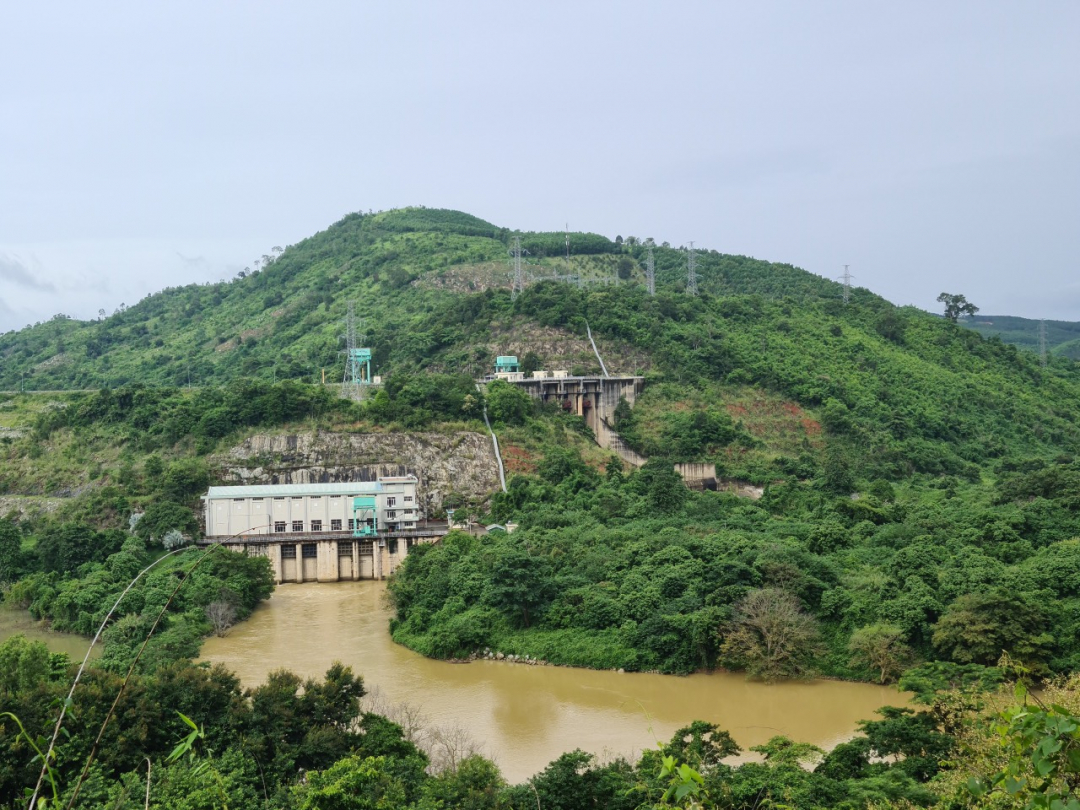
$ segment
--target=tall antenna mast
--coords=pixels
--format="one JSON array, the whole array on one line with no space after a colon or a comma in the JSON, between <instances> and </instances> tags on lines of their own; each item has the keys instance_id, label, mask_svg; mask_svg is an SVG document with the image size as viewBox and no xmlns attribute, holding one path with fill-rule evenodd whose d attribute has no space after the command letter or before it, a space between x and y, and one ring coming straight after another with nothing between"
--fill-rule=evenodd
<instances>
[{"instance_id":1,"label":"tall antenna mast","mask_svg":"<svg viewBox=\"0 0 1080 810\"><path fill-rule=\"evenodd\" d=\"M647 254L646 259L646 278L648 295L655 296L655 269L654 246L653 240L649 238L646 243Z\"/></svg>"},{"instance_id":2,"label":"tall antenna mast","mask_svg":"<svg viewBox=\"0 0 1080 810\"><path fill-rule=\"evenodd\" d=\"M1045 319L1041 319L1039 323L1038 335L1039 339L1039 354L1041 367L1046 368L1048 359L1047 354L1047 329Z\"/></svg>"},{"instance_id":3,"label":"tall antenna mast","mask_svg":"<svg viewBox=\"0 0 1080 810\"><path fill-rule=\"evenodd\" d=\"M694 248L694 242L690 240L687 259L687 266L688 272L686 293L690 295L696 296L698 291L696 267L697 266L696 257L696 252Z\"/></svg>"},{"instance_id":4,"label":"tall antenna mast","mask_svg":"<svg viewBox=\"0 0 1080 810\"><path fill-rule=\"evenodd\" d=\"M849 264L844 264L844 272L842 276L843 288L842 298L845 305L849 303L850 299L851 279L854 278L849 271Z\"/></svg>"},{"instance_id":5,"label":"tall antenna mast","mask_svg":"<svg viewBox=\"0 0 1080 810\"><path fill-rule=\"evenodd\" d=\"M524 290L525 283L523 266L522 265L522 250L519 235L515 234L513 238L511 253L513 265L512 285L512 300L517 298L520 293Z\"/></svg>"}]
</instances>

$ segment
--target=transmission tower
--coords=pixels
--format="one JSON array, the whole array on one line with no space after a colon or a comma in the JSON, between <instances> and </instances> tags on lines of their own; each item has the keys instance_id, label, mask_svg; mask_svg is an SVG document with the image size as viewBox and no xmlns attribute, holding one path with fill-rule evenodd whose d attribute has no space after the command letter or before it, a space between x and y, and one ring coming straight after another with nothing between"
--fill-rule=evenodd
<instances>
[{"instance_id":1,"label":"transmission tower","mask_svg":"<svg viewBox=\"0 0 1080 810\"><path fill-rule=\"evenodd\" d=\"M686 293L690 295L696 296L698 291L698 276L696 270L697 263L693 240L689 244L687 260L687 268L688 272Z\"/></svg>"},{"instance_id":2,"label":"transmission tower","mask_svg":"<svg viewBox=\"0 0 1080 810\"><path fill-rule=\"evenodd\" d=\"M512 260L512 299L516 299L520 293L524 290L525 282L525 278L522 260L522 250L520 242L520 236L515 234L513 238L512 247L510 253Z\"/></svg>"},{"instance_id":3,"label":"transmission tower","mask_svg":"<svg viewBox=\"0 0 1080 810\"><path fill-rule=\"evenodd\" d=\"M1039 344L1039 354L1041 367L1046 368L1048 359L1047 354L1047 330L1045 320L1040 320L1038 332Z\"/></svg>"},{"instance_id":4,"label":"transmission tower","mask_svg":"<svg viewBox=\"0 0 1080 810\"><path fill-rule=\"evenodd\" d=\"M843 287L842 300L845 305L849 303L850 299L851 281L854 276L851 275L849 271L849 265L845 264L844 267L844 272L840 279L843 281Z\"/></svg>"},{"instance_id":5,"label":"transmission tower","mask_svg":"<svg viewBox=\"0 0 1080 810\"><path fill-rule=\"evenodd\" d=\"M363 387L372 384L371 367L371 350L360 345L366 341L366 335L358 334L354 303L350 300L346 320L346 330L344 335L346 342L346 360L342 386L342 397L359 399L363 392Z\"/></svg>"},{"instance_id":6,"label":"transmission tower","mask_svg":"<svg viewBox=\"0 0 1080 810\"><path fill-rule=\"evenodd\" d=\"M654 242L650 238L646 243L647 254L646 259L646 278L648 295L655 296L655 271Z\"/></svg>"}]
</instances>

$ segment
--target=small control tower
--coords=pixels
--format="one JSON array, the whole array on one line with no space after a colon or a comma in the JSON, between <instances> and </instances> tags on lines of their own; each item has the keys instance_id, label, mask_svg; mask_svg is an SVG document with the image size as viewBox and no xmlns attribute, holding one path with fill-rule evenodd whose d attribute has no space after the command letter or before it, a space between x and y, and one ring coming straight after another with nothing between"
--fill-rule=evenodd
<instances>
[{"instance_id":1,"label":"small control tower","mask_svg":"<svg viewBox=\"0 0 1080 810\"><path fill-rule=\"evenodd\" d=\"M495 366L496 374L505 373L514 373L519 371L519 362L517 356L497 356Z\"/></svg>"},{"instance_id":2,"label":"small control tower","mask_svg":"<svg viewBox=\"0 0 1080 810\"><path fill-rule=\"evenodd\" d=\"M354 537L372 537L376 535L378 527L378 523L376 507L376 500L374 496L358 496L353 498L353 519Z\"/></svg>"},{"instance_id":3,"label":"small control tower","mask_svg":"<svg viewBox=\"0 0 1080 810\"><path fill-rule=\"evenodd\" d=\"M524 373L519 370L520 366L517 356L499 356L496 358L494 378L509 381L521 381L524 377Z\"/></svg>"},{"instance_id":4,"label":"small control tower","mask_svg":"<svg viewBox=\"0 0 1080 810\"><path fill-rule=\"evenodd\" d=\"M372 353L371 348L351 348L349 352L347 375L347 380L355 385L368 385L372 383L371 365Z\"/></svg>"}]
</instances>

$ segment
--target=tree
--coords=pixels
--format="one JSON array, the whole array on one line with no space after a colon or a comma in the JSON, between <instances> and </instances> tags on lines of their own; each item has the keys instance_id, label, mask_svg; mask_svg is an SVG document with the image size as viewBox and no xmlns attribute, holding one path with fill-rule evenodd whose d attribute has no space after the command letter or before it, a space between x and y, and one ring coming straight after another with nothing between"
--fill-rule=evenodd
<instances>
[{"instance_id":1,"label":"tree","mask_svg":"<svg viewBox=\"0 0 1080 810\"><path fill-rule=\"evenodd\" d=\"M506 786L497 766L490 761L476 754L472 754L460 762L456 769L443 771L425 783L419 808L425 810L443 807L467 810L488 810L506 806L500 799L500 793Z\"/></svg>"},{"instance_id":2,"label":"tree","mask_svg":"<svg viewBox=\"0 0 1080 810\"><path fill-rule=\"evenodd\" d=\"M522 424L532 409L532 401L528 394L519 387L501 380L495 380L487 386L486 398L489 414L493 420L507 425Z\"/></svg>"},{"instance_id":3,"label":"tree","mask_svg":"<svg viewBox=\"0 0 1080 810\"><path fill-rule=\"evenodd\" d=\"M0 582L13 582L20 577L23 565L23 556L21 551L22 535L17 525L9 520L0 520Z\"/></svg>"},{"instance_id":4,"label":"tree","mask_svg":"<svg viewBox=\"0 0 1080 810\"><path fill-rule=\"evenodd\" d=\"M729 733L710 723L703 721L694 721L691 725L677 730L668 744L662 748L662 755L674 757L678 761L701 771L713 769L726 757L737 755L742 752Z\"/></svg>"},{"instance_id":5,"label":"tree","mask_svg":"<svg viewBox=\"0 0 1080 810\"><path fill-rule=\"evenodd\" d=\"M1080 712L1075 710L1078 682L1075 674L1069 682L1050 686L1045 700L1029 693L1021 685L1016 687L1017 703L996 714L991 723L971 724L982 733L968 736L965 753L980 766L989 761L993 770L988 776L981 766L977 775L967 780L965 787L975 800L973 806L1044 808L1075 810L1080 806Z\"/></svg>"},{"instance_id":6,"label":"tree","mask_svg":"<svg viewBox=\"0 0 1080 810\"><path fill-rule=\"evenodd\" d=\"M542 361L537 353L533 351L529 351L524 354L521 360L520 370L524 373L526 377L530 377L533 372L542 368Z\"/></svg>"},{"instance_id":7,"label":"tree","mask_svg":"<svg viewBox=\"0 0 1080 810\"><path fill-rule=\"evenodd\" d=\"M980 309L972 303L967 301L966 297L961 294L950 294L943 291L936 300L945 305L944 312L944 317L952 323L956 323L959 317L963 315L973 317Z\"/></svg>"},{"instance_id":8,"label":"tree","mask_svg":"<svg viewBox=\"0 0 1080 810\"><path fill-rule=\"evenodd\" d=\"M685 482L675 470L671 461L660 457L650 459L634 476L635 489L645 495L651 509L660 514L668 515L676 513L682 508L688 494Z\"/></svg>"},{"instance_id":9,"label":"tree","mask_svg":"<svg viewBox=\"0 0 1080 810\"><path fill-rule=\"evenodd\" d=\"M992 590L962 595L949 605L934 627L932 642L938 651L959 663L975 663L993 666L1004 652L1026 664L1040 664L1048 658L1054 639L1049 632L1049 620L1042 607L1029 596L1000 588Z\"/></svg>"},{"instance_id":10,"label":"tree","mask_svg":"<svg viewBox=\"0 0 1080 810\"><path fill-rule=\"evenodd\" d=\"M80 523L66 523L50 528L43 533L35 549L43 570L64 573L74 573L77 568L87 562L103 560L120 549L127 536L124 532L113 529L97 532L87 525Z\"/></svg>"},{"instance_id":11,"label":"tree","mask_svg":"<svg viewBox=\"0 0 1080 810\"><path fill-rule=\"evenodd\" d=\"M204 491L209 484L210 478L206 465L201 459L189 459L174 461L165 473L163 483L163 491L168 498L174 501L183 502Z\"/></svg>"},{"instance_id":12,"label":"tree","mask_svg":"<svg viewBox=\"0 0 1080 810\"><path fill-rule=\"evenodd\" d=\"M206 616L217 636L222 637L235 622L237 614L236 606L230 600L218 600L208 604L205 609Z\"/></svg>"},{"instance_id":13,"label":"tree","mask_svg":"<svg viewBox=\"0 0 1080 810\"><path fill-rule=\"evenodd\" d=\"M308 773L306 782L293 789L299 810L389 810L406 806L407 801L405 785L391 772L391 764L383 757L366 757L350 756L336 762L325 770Z\"/></svg>"},{"instance_id":14,"label":"tree","mask_svg":"<svg viewBox=\"0 0 1080 810\"><path fill-rule=\"evenodd\" d=\"M47 647L43 642L28 639L23 635L15 635L0 644L0 691L15 692L32 689L38 684L48 680L51 670L51 656Z\"/></svg>"},{"instance_id":15,"label":"tree","mask_svg":"<svg viewBox=\"0 0 1080 810\"><path fill-rule=\"evenodd\" d=\"M805 676L811 671L812 659L819 650L820 633L815 619L803 611L799 601L794 595L777 588L765 588L750 592L736 605L733 619L722 633L721 657L733 666L745 668L750 675L768 681L779 678Z\"/></svg>"},{"instance_id":16,"label":"tree","mask_svg":"<svg viewBox=\"0 0 1080 810\"><path fill-rule=\"evenodd\" d=\"M860 666L880 671L880 683L884 684L900 675L910 657L910 650L904 642L904 635L902 629L894 625L883 623L876 623L856 630L851 637L848 648L851 655L851 666Z\"/></svg>"},{"instance_id":17,"label":"tree","mask_svg":"<svg viewBox=\"0 0 1080 810\"><path fill-rule=\"evenodd\" d=\"M510 617L516 625L528 628L547 600L550 586L541 560L528 554L525 550L509 540L495 552L487 598L491 605Z\"/></svg>"},{"instance_id":18,"label":"tree","mask_svg":"<svg viewBox=\"0 0 1080 810\"><path fill-rule=\"evenodd\" d=\"M197 524L191 510L177 503L166 500L157 500L148 507L143 515L135 525L134 532L137 536L148 542L161 542L167 533L173 530L178 530L183 533L193 534L197 529Z\"/></svg>"}]
</instances>

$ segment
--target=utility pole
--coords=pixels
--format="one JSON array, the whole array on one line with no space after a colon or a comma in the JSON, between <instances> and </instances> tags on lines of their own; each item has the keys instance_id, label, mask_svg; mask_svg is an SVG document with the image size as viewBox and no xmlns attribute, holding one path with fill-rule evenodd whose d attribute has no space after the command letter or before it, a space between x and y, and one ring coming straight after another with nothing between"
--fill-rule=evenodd
<instances>
[{"instance_id":1,"label":"utility pole","mask_svg":"<svg viewBox=\"0 0 1080 810\"><path fill-rule=\"evenodd\" d=\"M1039 323L1038 338L1039 336L1039 347L1040 367L1046 368L1048 360L1047 353L1047 331L1045 319L1041 319Z\"/></svg>"},{"instance_id":2,"label":"utility pole","mask_svg":"<svg viewBox=\"0 0 1080 810\"><path fill-rule=\"evenodd\" d=\"M651 238L646 241L647 256L646 257L646 278L648 295L655 296L655 270L654 243Z\"/></svg>"},{"instance_id":3,"label":"utility pole","mask_svg":"<svg viewBox=\"0 0 1080 810\"><path fill-rule=\"evenodd\" d=\"M513 238L511 253L513 264L513 273L512 300L517 298L519 294L523 291L525 285L524 272L522 264L522 250L520 242L520 236L515 234Z\"/></svg>"},{"instance_id":4,"label":"utility pole","mask_svg":"<svg viewBox=\"0 0 1080 810\"><path fill-rule=\"evenodd\" d=\"M696 267L696 252L694 248L694 242L690 240L688 249L687 264L688 273L686 293L695 297L698 291Z\"/></svg>"}]
</instances>

